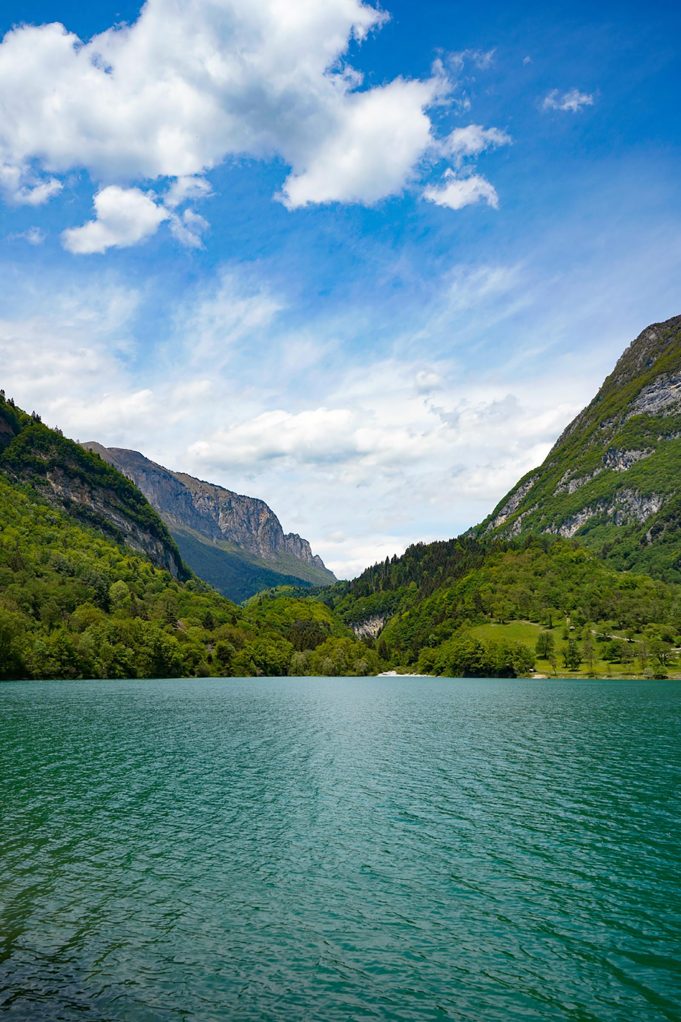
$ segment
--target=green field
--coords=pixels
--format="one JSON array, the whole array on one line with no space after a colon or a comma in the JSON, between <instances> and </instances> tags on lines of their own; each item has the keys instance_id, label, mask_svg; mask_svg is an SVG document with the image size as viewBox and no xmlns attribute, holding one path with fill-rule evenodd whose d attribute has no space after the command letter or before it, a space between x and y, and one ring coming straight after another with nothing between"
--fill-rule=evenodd
<instances>
[{"instance_id":1,"label":"green field","mask_svg":"<svg viewBox=\"0 0 681 1022\"><path fill-rule=\"evenodd\" d=\"M602 642L595 633L594 644L596 652L592 665L583 663L578 670L567 670L558 651L557 664L552 665L547 659L537 656L535 673L549 676L572 677L589 677L634 678L641 677L642 673L640 662L635 658L632 663L611 662L598 655ZM549 632L553 637L556 650L560 651L565 644L563 625L549 629L528 621L513 621L504 624L496 623L486 623L470 627L470 635L485 642L521 642L534 652L540 632ZM677 677L681 672L681 658L675 657L668 662L667 671L670 677ZM645 640L645 635L639 634L632 639L631 646L638 654L641 645ZM622 634L618 638L625 639Z\"/></svg>"}]
</instances>

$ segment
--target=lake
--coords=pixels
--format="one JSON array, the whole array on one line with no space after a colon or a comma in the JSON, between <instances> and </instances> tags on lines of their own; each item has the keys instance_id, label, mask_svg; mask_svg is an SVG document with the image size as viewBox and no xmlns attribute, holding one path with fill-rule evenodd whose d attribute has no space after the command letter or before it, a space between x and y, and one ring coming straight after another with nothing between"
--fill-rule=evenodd
<instances>
[{"instance_id":1,"label":"lake","mask_svg":"<svg viewBox=\"0 0 681 1022\"><path fill-rule=\"evenodd\" d=\"M681 682L307 678L293 679L7 683L0 685L0 1010L7 1019L180 1020L400 1020L628 1022L681 1019L680 769Z\"/></svg>"}]
</instances>

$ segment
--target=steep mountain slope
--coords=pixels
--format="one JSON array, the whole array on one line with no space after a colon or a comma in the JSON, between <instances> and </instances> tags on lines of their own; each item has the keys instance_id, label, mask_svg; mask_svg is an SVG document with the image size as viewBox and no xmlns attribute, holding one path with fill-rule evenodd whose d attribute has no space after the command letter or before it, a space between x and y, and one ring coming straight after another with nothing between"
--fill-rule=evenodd
<instances>
[{"instance_id":1,"label":"steep mountain slope","mask_svg":"<svg viewBox=\"0 0 681 1022\"><path fill-rule=\"evenodd\" d=\"M542 465L523 477L475 532L479 536L506 538L542 533L577 538L617 568L641 570L672 581L681 581L681 316L648 327L625 351L591 403L572 422L558 440Z\"/></svg>"},{"instance_id":2,"label":"steep mountain slope","mask_svg":"<svg viewBox=\"0 0 681 1022\"><path fill-rule=\"evenodd\" d=\"M335 673L366 674L379 670L378 658L325 605L286 594L265 594L240 608L187 572L162 521L133 483L104 461L44 426L36 415L28 416L0 394L0 678L77 678Z\"/></svg>"},{"instance_id":3,"label":"steep mountain slope","mask_svg":"<svg viewBox=\"0 0 681 1022\"><path fill-rule=\"evenodd\" d=\"M286 584L327 585L335 577L312 552L309 543L296 534L285 534L277 517L262 500L241 495L183 473L170 471L134 451L117 448L107 448L91 441L84 446L123 473L135 483L162 517L173 535L186 561L196 572L230 598L240 601L263 589Z\"/></svg>"},{"instance_id":4,"label":"steep mountain slope","mask_svg":"<svg viewBox=\"0 0 681 1022\"><path fill-rule=\"evenodd\" d=\"M236 606L196 578L181 583L145 558L47 502L33 487L15 483L0 474L0 678L77 678L284 675L288 673L319 673L329 662L333 674L342 667L349 673L372 673L378 669L377 656L356 640L329 609L319 603L282 596L265 598L245 608Z\"/></svg>"},{"instance_id":5,"label":"steep mountain slope","mask_svg":"<svg viewBox=\"0 0 681 1022\"><path fill-rule=\"evenodd\" d=\"M370 567L356 579L331 586L319 596L359 635L376 644L381 655L389 661L435 673L515 672L527 670L525 657L541 639L544 670L579 670L587 662L591 673L664 673L681 669L677 649L681 639L681 585L681 561L681 316L648 328L627 349L593 401L564 432L541 467L525 476L482 524L458 539L412 546L402 555Z\"/></svg>"},{"instance_id":6,"label":"steep mountain slope","mask_svg":"<svg viewBox=\"0 0 681 1022\"><path fill-rule=\"evenodd\" d=\"M166 526L142 494L125 476L60 433L45 426L35 413L30 416L17 407L0 392L0 473L13 482L29 484L49 503L65 510L72 516L148 557L154 564L167 570L176 578L185 579L190 575Z\"/></svg>"}]
</instances>

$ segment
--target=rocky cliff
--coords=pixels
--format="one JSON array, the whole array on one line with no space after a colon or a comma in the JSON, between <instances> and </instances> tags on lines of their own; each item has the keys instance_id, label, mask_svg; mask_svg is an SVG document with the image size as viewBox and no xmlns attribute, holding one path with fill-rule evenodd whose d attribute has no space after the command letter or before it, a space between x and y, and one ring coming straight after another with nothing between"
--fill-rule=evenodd
<instances>
[{"instance_id":1,"label":"rocky cliff","mask_svg":"<svg viewBox=\"0 0 681 1022\"><path fill-rule=\"evenodd\" d=\"M578 538L618 568L634 568L677 581L681 579L681 316L647 327L626 350L590 404L567 426L542 465L522 479L475 532L479 536L511 537L542 533Z\"/></svg>"},{"instance_id":2,"label":"rocky cliff","mask_svg":"<svg viewBox=\"0 0 681 1022\"><path fill-rule=\"evenodd\" d=\"M141 492L122 474L55 430L44 425L36 415L29 416L0 393L0 472L13 482L28 484L44 499L67 512L73 517L149 558L154 564L167 570L176 578L185 579L190 575L167 528Z\"/></svg>"},{"instance_id":3,"label":"rocky cliff","mask_svg":"<svg viewBox=\"0 0 681 1022\"><path fill-rule=\"evenodd\" d=\"M252 592L274 585L301 581L310 584L328 584L336 579L320 558L312 553L309 542L298 535L284 532L278 518L263 500L235 493L215 484L202 481L185 473L168 470L136 451L105 447L91 441L84 446L123 473L136 484L161 516L178 542L188 563L204 578L207 574L206 558L218 559L224 568L224 553L232 555L232 567L235 555L244 557L244 572L248 565L270 569L267 574L253 581ZM219 575L208 578L232 598L237 598L232 577L223 585L219 584Z\"/></svg>"}]
</instances>

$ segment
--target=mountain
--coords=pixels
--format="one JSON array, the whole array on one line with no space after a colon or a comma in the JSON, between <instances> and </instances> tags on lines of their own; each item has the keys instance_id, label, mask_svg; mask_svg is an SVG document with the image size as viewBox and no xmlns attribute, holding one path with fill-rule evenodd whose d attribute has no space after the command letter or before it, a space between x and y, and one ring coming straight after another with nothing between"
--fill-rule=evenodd
<instances>
[{"instance_id":1,"label":"mountain","mask_svg":"<svg viewBox=\"0 0 681 1022\"><path fill-rule=\"evenodd\" d=\"M524 476L483 523L458 539L411 546L404 554L369 568L353 581L338 583L321 596L355 633L374 643L385 660L430 673L521 673L527 670L525 656L541 647L540 669L601 673L660 673L680 671L681 567L681 316L647 328L626 350L592 402L568 426L540 467Z\"/></svg>"},{"instance_id":2,"label":"mountain","mask_svg":"<svg viewBox=\"0 0 681 1022\"><path fill-rule=\"evenodd\" d=\"M197 574L230 598L240 602L261 590L281 585L327 585L336 578L312 552L308 541L295 534L285 534L277 517L264 501L235 493L217 485L201 481L185 473L171 471L150 460L137 451L105 447L93 441L83 446L113 466L135 483L164 520L175 540L185 560Z\"/></svg>"},{"instance_id":3,"label":"mountain","mask_svg":"<svg viewBox=\"0 0 681 1022\"><path fill-rule=\"evenodd\" d=\"M616 568L638 570L672 581L681 581L681 315L646 328L626 350L590 404L569 424L540 467L524 476L474 533L479 536L506 538L543 534L575 538Z\"/></svg>"},{"instance_id":4,"label":"mountain","mask_svg":"<svg viewBox=\"0 0 681 1022\"><path fill-rule=\"evenodd\" d=\"M190 574L168 529L143 495L127 478L73 441L44 425L36 413L29 415L20 409L0 391L0 472L12 482L28 484L52 506L63 509L82 523L93 526L105 535L148 557L157 566L166 569L174 578L187 579Z\"/></svg>"},{"instance_id":5,"label":"mountain","mask_svg":"<svg viewBox=\"0 0 681 1022\"><path fill-rule=\"evenodd\" d=\"M108 463L44 425L36 414L26 415L0 392L0 678L85 678L374 673L380 668L378 658L323 603L286 594L266 593L240 608L187 571L163 522L134 484Z\"/></svg>"}]
</instances>

